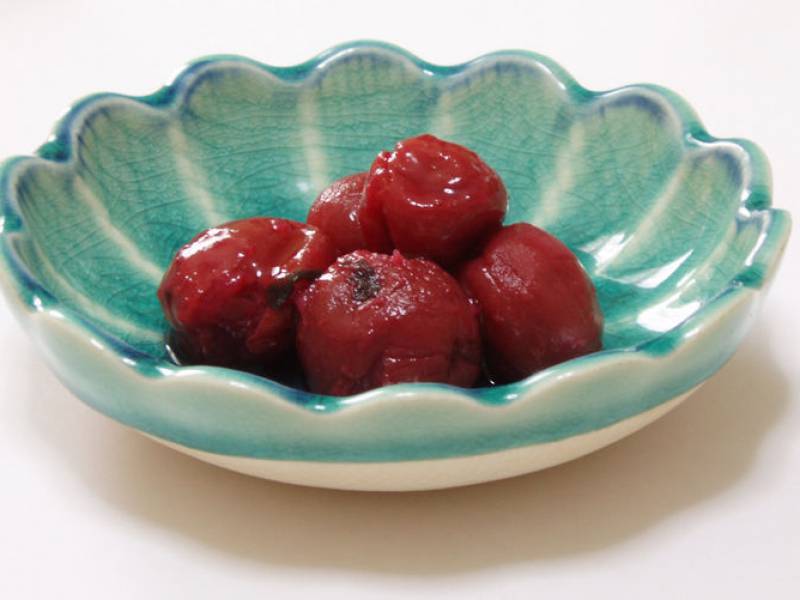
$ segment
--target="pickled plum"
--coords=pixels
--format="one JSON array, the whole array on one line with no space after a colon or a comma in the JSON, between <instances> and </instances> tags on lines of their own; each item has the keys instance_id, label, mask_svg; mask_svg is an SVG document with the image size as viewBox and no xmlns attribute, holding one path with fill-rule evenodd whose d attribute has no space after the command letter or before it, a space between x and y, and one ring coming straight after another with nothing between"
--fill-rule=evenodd
<instances>
[{"instance_id":1,"label":"pickled plum","mask_svg":"<svg viewBox=\"0 0 800 600\"><path fill-rule=\"evenodd\" d=\"M462 146L426 134L400 141L392 152L382 151L372 164L366 186L366 207L373 214L381 210L393 245L405 255L426 258L445 266L451 266L469 255L485 236L500 228L507 209L507 192L502 180L477 154Z\"/></svg>"},{"instance_id":2,"label":"pickled plum","mask_svg":"<svg viewBox=\"0 0 800 600\"><path fill-rule=\"evenodd\" d=\"M418 381L439 382L462 386L473 386L480 373L480 337L477 313L454 278L434 263L420 259L406 259L397 252L390 256L361 250L340 257L327 271L296 298L299 318L297 338L297 347L310 389L315 392L336 395L347 395L394 383Z\"/></svg>"},{"instance_id":3,"label":"pickled plum","mask_svg":"<svg viewBox=\"0 0 800 600\"><path fill-rule=\"evenodd\" d=\"M167 319L173 330L173 342L184 359L197 363L240 367L263 366L294 346L294 308L290 298L296 287L328 267L336 258L335 248L323 233L311 226L280 218L252 218L231 222L202 232L178 251L158 290L158 296Z\"/></svg>"},{"instance_id":4,"label":"pickled plum","mask_svg":"<svg viewBox=\"0 0 800 600\"><path fill-rule=\"evenodd\" d=\"M553 365L600 349L603 320L593 285L578 260L566 246L555 237L529 223L519 223L504 228L489 239L480 255L461 267L459 278L466 292L480 308L486 361L492 376L498 382L514 381Z\"/></svg>"},{"instance_id":5,"label":"pickled plum","mask_svg":"<svg viewBox=\"0 0 800 600\"><path fill-rule=\"evenodd\" d=\"M380 252L391 252L392 246L380 210L370 209L364 203L364 192L368 173L357 173L339 179L323 190L312 206L308 214L307 222L323 231L336 246L340 255L359 249L365 249Z\"/></svg>"}]
</instances>

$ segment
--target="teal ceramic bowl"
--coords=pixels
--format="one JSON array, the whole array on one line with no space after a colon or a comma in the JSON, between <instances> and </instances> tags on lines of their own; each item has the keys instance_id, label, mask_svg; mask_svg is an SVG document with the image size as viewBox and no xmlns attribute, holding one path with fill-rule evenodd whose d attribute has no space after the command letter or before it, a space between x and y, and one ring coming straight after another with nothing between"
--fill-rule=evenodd
<instances>
[{"instance_id":1,"label":"teal ceramic bowl","mask_svg":"<svg viewBox=\"0 0 800 600\"><path fill-rule=\"evenodd\" d=\"M353 489L398 490L445 487L502 478L554 465L611 443L665 413L725 363L748 330L791 228L787 213L771 208L770 172L764 155L750 141L713 139L683 99L656 85L634 85L606 92L589 92L549 58L525 52L498 52L455 67L430 64L398 48L378 43L355 43L335 48L297 67L277 68L232 55L194 61L170 84L145 98L99 93L75 104L36 156L12 158L3 165L0 183L2 222L0 281L9 303L65 386L93 408L162 442L210 462L253 475L304 484ZM436 384L404 384L343 398L314 395L247 373L205 366L181 367L169 362L163 343L165 325L154 291L175 250L201 229L232 219L262 214L302 219L316 194L333 179L367 168L375 154L399 139L428 131L473 148L501 174L511 195L508 222L529 221L554 232L575 251L594 280L606 318L604 351L555 366L520 382L494 388L462 389Z\"/></svg>"}]
</instances>

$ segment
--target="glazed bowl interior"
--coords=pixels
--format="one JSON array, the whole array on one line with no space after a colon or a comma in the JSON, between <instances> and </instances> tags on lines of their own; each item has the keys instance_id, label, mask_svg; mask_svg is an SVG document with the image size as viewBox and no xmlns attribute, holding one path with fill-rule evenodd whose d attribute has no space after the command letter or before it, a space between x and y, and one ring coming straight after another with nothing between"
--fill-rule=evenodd
<instances>
[{"instance_id":1,"label":"glazed bowl interior","mask_svg":"<svg viewBox=\"0 0 800 600\"><path fill-rule=\"evenodd\" d=\"M172 369L164 345L165 324L155 293L161 277L177 248L202 229L230 220L263 214L302 220L319 190L338 177L367 169L376 153L411 135L428 132L475 149L504 178L511 198L507 222L528 221L557 234L579 257L595 283L605 317L604 352L671 352L691 332L683 325L738 286L760 287L773 267L789 226L780 213L770 209L769 169L761 153L747 141L711 139L683 100L656 86L637 85L602 93L585 90L548 58L521 52L496 53L453 68L431 65L389 45L357 44L338 48L302 65L286 68L269 67L241 57L215 57L194 62L172 84L145 98L102 94L82 100L66 116L36 158L17 159L5 172L5 252L28 302L59 306L139 369ZM494 399L519 395L513 385L490 393ZM295 390L286 396L303 403L320 400Z\"/></svg>"}]
</instances>

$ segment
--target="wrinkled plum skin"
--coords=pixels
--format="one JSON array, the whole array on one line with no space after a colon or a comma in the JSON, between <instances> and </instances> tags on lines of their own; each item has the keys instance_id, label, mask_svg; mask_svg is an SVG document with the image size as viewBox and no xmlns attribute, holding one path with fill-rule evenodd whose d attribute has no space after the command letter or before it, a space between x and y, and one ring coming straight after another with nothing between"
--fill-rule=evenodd
<instances>
[{"instance_id":1,"label":"wrinkled plum skin","mask_svg":"<svg viewBox=\"0 0 800 600\"><path fill-rule=\"evenodd\" d=\"M357 173L339 179L323 190L310 209L306 221L324 232L336 246L340 255L346 254L359 249L364 249L380 252L389 253L393 248L384 224L382 213L378 210L367 208L364 201L364 193L368 173Z\"/></svg>"},{"instance_id":2,"label":"wrinkled plum skin","mask_svg":"<svg viewBox=\"0 0 800 600\"><path fill-rule=\"evenodd\" d=\"M426 134L399 142L393 152L381 152L371 166L366 188L366 205L372 212L381 211L394 246L406 256L421 257L436 261L443 266L448 267L467 257L481 240L501 226L507 207L507 192L500 178L477 154L462 146L441 140L431 135Z\"/></svg>"},{"instance_id":3,"label":"wrinkled plum skin","mask_svg":"<svg viewBox=\"0 0 800 600\"><path fill-rule=\"evenodd\" d=\"M486 360L491 377L499 383L518 380L550 366L601 349L603 319L593 285L577 259L567 247L555 237L527 223L519 223L504 228L489 239L480 256L468 262L460 268L459 279L466 293L479 305Z\"/></svg>"},{"instance_id":4,"label":"wrinkled plum skin","mask_svg":"<svg viewBox=\"0 0 800 600\"><path fill-rule=\"evenodd\" d=\"M454 278L432 262L419 259L406 259L397 252L390 256L363 251L357 251L338 259L327 271L296 298L299 316L297 347L310 389L314 392L335 395L350 395L393 383L421 381L439 382L468 387L475 383L480 374L480 337L477 313Z\"/></svg>"},{"instance_id":5,"label":"wrinkled plum skin","mask_svg":"<svg viewBox=\"0 0 800 600\"><path fill-rule=\"evenodd\" d=\"M294 346L294 308L290 298L295 288L307 285L304 279L325 270L336 258L335 248L323 233L311 226L280 218L253 218L232 222L204 231L179 250L161 283L158 294L165 316L173 330L171 339L186 362L245 368L266 366Z\"/></svg>"}]
</instances>

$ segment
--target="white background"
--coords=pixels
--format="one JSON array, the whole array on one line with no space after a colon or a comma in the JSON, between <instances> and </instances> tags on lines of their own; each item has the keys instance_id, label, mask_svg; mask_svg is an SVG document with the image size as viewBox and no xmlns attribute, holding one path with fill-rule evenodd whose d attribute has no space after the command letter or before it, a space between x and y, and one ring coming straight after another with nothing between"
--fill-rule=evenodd
<instances>
[{"instance_id":1,"label":"white background","mask_svg":"<svg viewBox=\"0 0 800 600\"><path fill-rule=\"evenodd\" d=\"M5 598L400 598L757 598L800 598L800 352L798 348L799 243L796 233L760 318L734 359L680 409L638 434L588 458L532 476L465 489L399 495L342 493L272 484L225 472L163 449L84 407L53 378L16 323L0 308L0 597ZM571 2L433 1L234 3L146 1L104 2L0 0L0 156L30 152L47 137L51 125L71 101L94 90L147 93L171 78L187 59L214 52L241 53L273 64L299 63L332 44L356 38L385 39L441 64L459 62L496 48L521 47L551 55L589 88L607 88L638 81L655 81L677 90L695 106L713 135L750 137L764 147L773 164L776 205L800 213L800 89L798 71L800 15L793 2L664 2L657 8L645 2Z\"/></svg>"}]
</instances>

